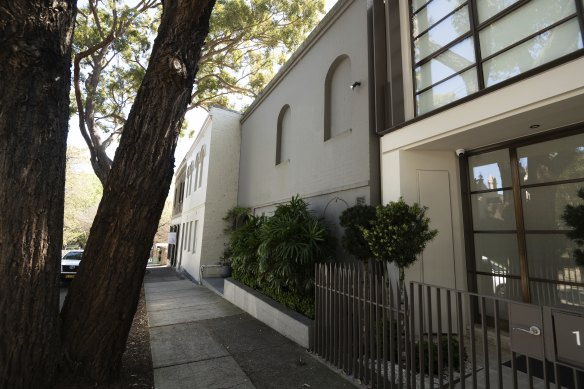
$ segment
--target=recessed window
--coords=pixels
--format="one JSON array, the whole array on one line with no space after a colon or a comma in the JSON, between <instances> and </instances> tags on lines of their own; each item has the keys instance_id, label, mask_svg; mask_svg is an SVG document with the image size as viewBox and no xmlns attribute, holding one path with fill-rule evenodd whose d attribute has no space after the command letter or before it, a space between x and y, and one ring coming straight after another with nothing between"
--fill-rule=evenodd
<instances>
[{"instance_id":1,"label":"recessed window","mask_svg":"<svg viewBox=\"0 0 584 389\"><path fill-rule=\"evenodd\" d=\"M351 100L352 89L350 87L352 83L351 70L351 61L347 55L341 55L332 64L326 76L325 83L325 108L324 139L325 141L335 136L345 132L351 129L351 113L352 109Z\"/></svg>"},{"instance_id":2,"label":"recessed window","mask_svg":"<svg viewBox=\"0 0 584 389\"><path fill-rule=\"evenodd\" d=\"M276 154L276 165L289 161L291 156L291 141L292 143L291 134L291 110L289 105L284 105L280 111L277 122Z\"/></svg>"}]
</instances>

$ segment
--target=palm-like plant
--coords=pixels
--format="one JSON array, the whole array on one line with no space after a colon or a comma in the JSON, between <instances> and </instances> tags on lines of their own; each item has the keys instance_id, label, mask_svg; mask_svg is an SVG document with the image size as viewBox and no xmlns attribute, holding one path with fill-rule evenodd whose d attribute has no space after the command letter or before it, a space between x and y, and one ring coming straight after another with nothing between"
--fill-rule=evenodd
<instances>
[{"instance_id":1,"label":"palm-like plant","mask_svg":"<svg viewBox=\"0 0 584 389\"><path fill-rule=\"evenodd\" d=\"M283 290L302 295L310 293L314 284L314 264L331 259L334 245L327 227L308 210L308 204L297 196L292 198L290 202L278 206L273 216L266 220L261 227L259 235L261 243L258 248L259 280L269 288L278 292Z\"/></svg>"},{"instance_id":2,"label":"palm-like plant","mask_svg":"<svg viewBox=\"0 0 584 389\"><path fill-rule=\"evenodd\" d=\"M257 216L249 215L247 221L238 228L233 231L230 240L229 245L231 265L234 278L238 279L253 288L258 287L258 274L259 274L257 250L261 242L259 233L260 229L266 218L262 216Z\"/></svg>"}]
</instances>

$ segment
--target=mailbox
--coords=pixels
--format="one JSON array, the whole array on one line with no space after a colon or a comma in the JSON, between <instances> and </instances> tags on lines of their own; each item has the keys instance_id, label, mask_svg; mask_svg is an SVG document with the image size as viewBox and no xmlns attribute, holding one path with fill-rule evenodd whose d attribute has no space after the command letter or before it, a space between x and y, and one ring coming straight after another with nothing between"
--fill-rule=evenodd
<instances>
[{"instance_id":1,"label":"mailbox","mask_svg":"<svg viewBox=\"0 0 584 389\"><path fill-rule=\"evenodd\" d=\"M512 351L534 358L541 359L545 358L545 352L543 330L543 319L542 310L539 306L516 303L509 303L509 322L511 347Z\"/></svg>"},{"instance_id":2,"label":"mailbox","mask_svg":"<svg viewBox=\"0 0 584 389\"><path fill-rule=\"evenodd\" d=\"M566 364L580 369L584 369L584 317L580 315L573 313L551 310L551 317L553 325L553 335L555 339L555 358L558 362Z\"/></svg>"}]
</instances>

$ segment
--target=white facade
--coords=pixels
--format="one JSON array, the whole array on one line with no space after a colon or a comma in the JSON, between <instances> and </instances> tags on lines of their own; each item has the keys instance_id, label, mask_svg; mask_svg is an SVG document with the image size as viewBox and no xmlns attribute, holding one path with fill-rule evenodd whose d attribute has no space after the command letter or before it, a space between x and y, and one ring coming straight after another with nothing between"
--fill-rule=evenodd
<instances>
[{"instance_id":1,"label":"white facade","mask_svg":"<svg viewBox=\"0 0 584 389\"><path fill-rule=\"evenodd\" d=\"M223 254L227 240L223 218L228 210L236 205L237 195L240 141L239 124L240 114L224 109L213 107L189 151L179 167L177 175L177 189L183 187L181 208L176 206L181 199L180 195L175 198L175 210L171 224L179 229L175 262L176 267L186 272L195 280L200 281L201 266L217 264ZM179 185L184 181L184 186Z\"/></svg>"},{"instance_id":2,"label":"white facade","mask_svg":"<svg viewBox=\"0 0 584 389\"><path fill-rule=\"evenodd\" d=\"M297 194L308 201L316 215L325 217L337 235L341 233L338 224L338 216L343 210L359 201L369 204L378 202L379 188L378 165L378 140L371 130L369 114L370 95L369 84L369 51L367 31L367 5L360 1L341 1L331 11L243 116L241 127L242 134L238 205L252 208L255 214L271 214L277 204L288 201Z\"/></svg>"},{"instance_id":3,"label":"white facade","mask_svg":"<svg viewBox=\"0 0 584 389\"><path fill-rule=\"evenodd\" d=\"M493 87L489 87L487 62L480 69L485 72L485 87L479 93L467 90L469 97L433 111L418 107L415 98L416 85L412 75L412 39L410 7L414 7L408 0L400 0L399 5L405 122L387 129L381 139L382 202L386 203L403 197L407 202L418 202L428 207L432 226L440 231L437 238L428 245L421 260L406 273L408 279L441 286L466 290L474 276L466 277L472 270L469 264L475 261L474 255L481 257L479 251L473 255L465 244L465 239L473 238L465 234L465 225L463 221L464 195L468 188L461 174L469 163L467 156L498 144L511 145L519 139L536 134L555 136L568 126L571 130L584 129L584 60L582 56L582 31L578 36L578 3L561 2L568 16L572 11L575 16L557 28L562 28L569 23L574 30L569 41L555 43L564 51L571 43L573 52L546 54L558 57L544 68L545 61L526 72L526 77L511 78ZM509 21L518 20L521 13L532 20L545 17L540 14L531 17L529 6L516 7L514 12L502 12L489 32L489 36L496 44L507 39L510 32L502 34L495 30ZM481 286L479 281L479 293L495 293L495 280L492 288ZM524 302L537 300L531 287L531 299L523 297ZM467 155L459 158L455 151L464 149ZM555 30L549 30L546 36L541 35L534 38L552 36ZM550 279L556 278L554 270L547 273ZM473 226L466 225L466 231L473 231ZM517 296L506 295L522 300L519 291ZM416 7L427 2L418 0ZM417 118L415 110L423 110ZM481 39L488 36L481 30ZM425 39L422 32L417 41ZM571 280L582 283L582 278ZM440 58L436 57L432 61L439 62ZM486 42L481 40L484 49ZM534 171L530 171L533 180Z\"/></svg>"}]
</instances>

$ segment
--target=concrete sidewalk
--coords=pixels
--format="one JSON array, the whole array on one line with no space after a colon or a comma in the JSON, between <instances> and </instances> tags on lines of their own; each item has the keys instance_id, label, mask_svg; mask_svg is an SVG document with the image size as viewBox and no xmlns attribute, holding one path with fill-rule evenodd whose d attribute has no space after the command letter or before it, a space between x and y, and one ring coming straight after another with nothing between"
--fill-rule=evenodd
<instances>
[{"instance_id":1,"label":"concrete sidewalk","mask_svg":"<svg viewBox=\"0 0 584 389\"><path fill-rule=\"evenodd\" d=\"M299 346L239 309L205 287L197 285L181 277L168 267L148 268L144 283L149 321L155 385L156 389L184 389L255 388L259 389L278 388L356 388L352 383L337 374L314 358Z\"/></svg>"}]
</instances>

